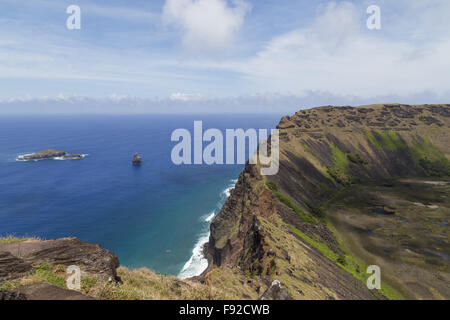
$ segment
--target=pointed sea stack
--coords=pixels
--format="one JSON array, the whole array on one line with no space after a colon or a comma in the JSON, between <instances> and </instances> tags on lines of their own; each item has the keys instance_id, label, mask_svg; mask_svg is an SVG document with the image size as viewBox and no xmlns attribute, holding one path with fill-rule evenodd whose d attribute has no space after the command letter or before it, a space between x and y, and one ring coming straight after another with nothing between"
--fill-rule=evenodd
<instances>
[{"instance_id":1,"label":"pointed sea stack","mask_svg":"<svg viewBox=\"0 0 450 320\"><path fill-rule=\"evenodd\" d=\"M139 153L134 153L134 154L133 158L132 163L134 166L138 166L141 165L142 161L142 160L138 154Z\"/></svg>"}]
</instances>

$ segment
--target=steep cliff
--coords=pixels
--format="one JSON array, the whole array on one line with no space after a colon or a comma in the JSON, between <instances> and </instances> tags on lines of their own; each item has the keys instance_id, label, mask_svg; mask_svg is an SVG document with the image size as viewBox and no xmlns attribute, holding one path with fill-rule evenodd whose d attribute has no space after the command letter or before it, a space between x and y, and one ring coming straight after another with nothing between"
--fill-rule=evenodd
<instances>
[{"instance_id":1,"label":"steep cliff","mask_svg":"<svg viewBox=\"0 0 450 320\"><path fill-rule=\"evenodd\" d=\"M365 241L369 235L349 238L343 235L356 233L356 227L344 229L340 220L348 218L334 213L346 206L365 213L351 217L361 225L361 217L373 220L380 230L377 234L369 234L373 241L388 241L381 236L388 236L384 226L393 224L399 216L394 212L404 210L405 203L412 204L414 200L394 199L389 190L378 190L378 197L367 195L389 179L391 186L397 186L401 178L411 177L444 180L450 176L450 105L431 105L413 106L397 105L375 105L359 107L322 107L300 111L291 116L283 117L277 127L280 131L280 171L274 176L261 177L259 166L247 164L229 198L212 224L208 252L211 270L218 266L236 266L249 276L281 280L294 298L371 298L385 296L391 298L407 297L430 298L450 297L448 286L450 282L448 265L449 249L447 232L435 243L413 243L418 248L413 254L422 254L427 250L441 255L441 261L426 264L412 263L412 255L394 263L385 259L393 250L408 249L409 242L401 240L396 247L379 254L381 244L363 249L350 246L351 241ZM369 291L365 286L365 265L375 262L381 265L385 272L382 291ZM425 284L412 283L409 279L390 281L389 277L395 278L395 265L405 270L405 265L414 269L417 274L425 274L429 282ZM450 209L445 202L438 213L418 212L425 220L431 218L426 214L439 214L442 221L448 221ZM418 223L403 230L402 239L423 230L417 230ZM356 200L337 205L352 187ZM359 197L367 199L364 207L356 207L355 202ZM445 200L447 190L435 190L430 194L441 192ZM376 182L371 188L364 189L365 184ZM407 184L409 192L420 191ZM392 213L392 218L381 213ZM425 290L414 290L420 285ZM374 211L366 216L367 209Z\"/></svg>"}]
</instances>

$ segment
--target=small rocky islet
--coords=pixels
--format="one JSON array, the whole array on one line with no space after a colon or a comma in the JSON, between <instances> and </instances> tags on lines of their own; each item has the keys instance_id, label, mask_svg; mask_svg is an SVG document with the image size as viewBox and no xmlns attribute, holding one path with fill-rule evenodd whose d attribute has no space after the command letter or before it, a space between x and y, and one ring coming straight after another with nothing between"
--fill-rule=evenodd
<instances>
[{"instance_id":1,"label":"small rocky islet","mask_svg":"<svg viewBox=\"0 0 450 320\"><path fill-rule=\"evenodd\" d=\"M138 153L135 152L133 157L132 164L135 166L140 166L142 164L142 160L140 156L139 157Z\"/></svg>"},{"instance_id":2,"label":"small rocky islet","mask_svg":"<svg viewBox=\"0 0 450 320\"><path fill-rule=\"evenodd\" d=\"M84 158L84 155L80 154L69 154L66 152L62 150L54 149L47 149L31 154L30 154L18 156L17 160L22 161L31 161L44 160L49 159L60 158L64 160L78 160Z\"/></svg>"}]
</instances>

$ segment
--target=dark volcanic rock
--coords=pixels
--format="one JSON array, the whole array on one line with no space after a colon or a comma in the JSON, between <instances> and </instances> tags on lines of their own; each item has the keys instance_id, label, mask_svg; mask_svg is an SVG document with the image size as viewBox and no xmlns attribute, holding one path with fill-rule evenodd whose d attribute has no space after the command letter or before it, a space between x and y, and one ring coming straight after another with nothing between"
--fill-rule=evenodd
<instances>
[{"instance_id":1,"label":"dark volcanic rock","mask_svg":"<svg viewBox=\"0 0 450 320\"><path fill-rule=\"evenodd\" d=\"M438 114L445 117L450 117L450 105L443 105L441 106L432 106L430 107L430 111L435 114Z\"/></svg>"},{"instance_id":2,"label":"dark volcanic rock","mask_svg":"<svg viewBox=\"0 0 450 320\"><path fill-rule=\"evenodd\" d=\"M10 291L0 290L0 301L5 300L27 300L25 295L19 292L15 291Z\"/></svg>"},{"instance_id":3,"label":"dark volcanic rock","mask_svg":"<svg viewBox=\"0 0 450 320\"><path fill-rule=\"evenodd\" d=\"M439 125L443 125L442 124L439 120L435 118L430 116L431 117L420 117L419 120L427 124L428 125L434 124L435 123Z\"/></svg>"},{"instance_id":4,"label":"dark volcanic rock","mask_svg":"<svg viewBox=\"0 0 450 320\"><path fill-rule=\"evenodd\" d=\"M2 251L0 246L0 281L20 278L33 269L32 266L21 259L6 251Z\"/></svg>"},{"instance_id":5,"label":"dark volcanic rock","mask_svg":"<svg viewBox=\"0 0 450 320\"><path fill-rule=\"evenodd\" d=\"M81 154L69 154L71 155L67 155L63 156L63 159L66 160L77 160L82 159L85 157Z\"/></svg>"},{"instance_id":6,"label":"dark volcanic rock","mask_svg":"<svg viewBox=\"0 0 450 320\"><path fill-rule=\"evenodd\" d=\"M137 166L142 164L142 160L138 154L139 153L134 153L133 159L132 162L133 165Z\"/></svg>"},{"instance_id":7,"label":"dark volcanic rock","mask_svg":"<svg viewBox=\"0 0 450 320\"><path fill-rule=\"evenodd\" d=\"M53 265L61 265L65 266L76 265L80 266L83 272L84 272L102 279L114 281L119 280L117 276L116 270L120 265L117 256L110 251L104 248L99 245L81 241L75 238L63 238L63 239L43 241L28 241L24 242L7 244L2 246L1 250L10 254L9 258L11 261L11 255L20 256L23 261L21 265L18 261L14 264L19 268L15 271L9 267L11 273L23 272L26 266L23 262L33 266L39 266L44 264Z\"/></svg>"},{"instance_id":8,"label":"dark volcanic rock","mask_svg":"<svg viewBox=\"0 0 450 320\"><path fill-rule=\"evenodd\" d=\"M35 284L19 287L16 294L23 297L27 300L95 300L76 291L64 289L57 286L46 283L39 283Z\"/></svg>"},{"instance_id":9,"label":"dark volcanic rock","mask_svg":"<svg viewBox=\"0 0 450 320\"><path fill-rule=\"evenodd\" d=\"M260 300L292 300L292 298L289 294L286 288L283 287L281 283L277 280L274 280L271 285L263 294L260 298Z\"/></svg>"},{"instance_id":10,"label":"dark volcanic rock","mask_svg":"<svg viewBox=\"0 0 450 320\"><path fill-rule=\"evenodd\" d=\"M357 108L357 111L364 114L366 113L370 113L374 111L374 109L370 108Z\"/></svg>"},{"instance_id":11,"label":"dark volcanic rock","mask_svg":"<svg viewBox=\"0 0 450 320\"><path fill-rule=\"evenodd\" d=\"M394 115L400 118L404 118L402 119L409 118L414 118L416 113L413 109L403 109L400 107L396 107L398 108L394 108L393 111Z\"/></svg>"}]
</instances>

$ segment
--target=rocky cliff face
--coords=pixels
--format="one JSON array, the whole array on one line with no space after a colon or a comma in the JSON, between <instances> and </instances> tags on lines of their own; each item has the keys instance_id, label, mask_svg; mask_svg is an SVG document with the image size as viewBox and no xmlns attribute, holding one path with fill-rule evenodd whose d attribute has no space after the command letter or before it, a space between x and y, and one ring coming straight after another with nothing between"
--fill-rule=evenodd
<instances>
[{"instance_id":1,"label":"rocky cliff face","mask_svg":"<svg viewBox=\"0 0 450 320\"><path fill-rule=\"evenodd\" d=\"M300 111L291 116L283 117L278 126L280 133L280 169L277 175L265 177L260 175L258 165L247 164L229 198L212 224L208 252L211 270L215 266L237 266L243 271L254 276L283 280L293 298L374 298L374 292L370 292L354 278L363 279L362 266L353 260L340 242L329 219L332 213L327 213L327 204L334 199L339 191L364 182L407 177L450 177L450 105L372 105L357 108L347 107L323 107Z\"/></svg>"},{"instance_id":2,"label":"rocky cliff face","mask_svg":"<svg viewBox=\"0 0 450 320\"><path fill-rule=\"evenodd\" d=\"M57 265L67 267L73 265L81 266L83 274L92 275L106 280L115 281L119 280L117 276L116 270L119 266L119 261L116 255L98 245L81 241L75 238L62 238L64 239L42 241L36 240L19 241L5 244L0 244L0 280L6 280L20 278L26 273L32 271L34 267L45 265Z\"/></svg>"},{"instance_id":3,"label":"rocky cliff face","mask_svg":"<svg viewBox=\"0 0 450 320\"><path fill-rule=\"evenodd\" d=\"M103 281L107 283L115 283L120 281L116 270L119 266L119 260L112 252L98 245L81 241L75 238L66 238L44 241L33 239L17 239L11 238L0 242L0 285L12 286L13 283L23 285L12 291L0 290L0 300L84 300L90 298L75 291L65 290L66 267L74 265L81 269L81 276L95 281ZM59 285L53 285L45 281L54 282Z\"/></svg>"}]
</instances>

